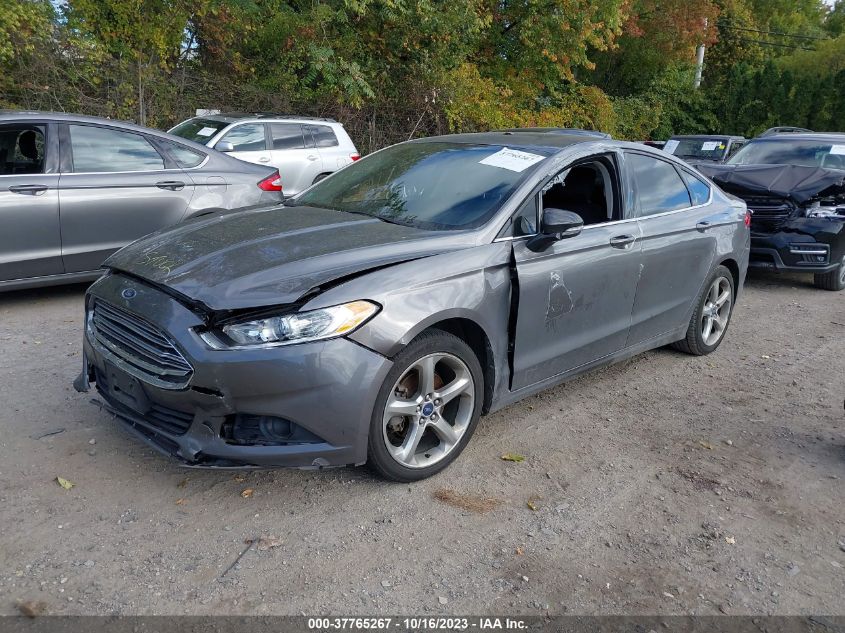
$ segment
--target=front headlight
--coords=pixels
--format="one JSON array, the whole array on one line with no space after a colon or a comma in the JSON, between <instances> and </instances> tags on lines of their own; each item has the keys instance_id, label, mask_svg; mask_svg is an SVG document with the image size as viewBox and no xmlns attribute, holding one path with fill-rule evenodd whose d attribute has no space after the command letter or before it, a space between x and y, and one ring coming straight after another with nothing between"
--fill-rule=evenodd
<instances>
[{"instance_id":1,"label":"front headlight","mask_svg":"<svg viewBox=\"0 0 845 633\"><path fill-rule=\"evenodd\" d=\"M276 346L307 342L337 337L351 333L378 312L379 305L362 300L336 306L303 312L292 313L229 324L222 327L222 337L211 332L200 333L201 338L213 348L220 349L235 347Z\"/></svg>"}]
</instances>

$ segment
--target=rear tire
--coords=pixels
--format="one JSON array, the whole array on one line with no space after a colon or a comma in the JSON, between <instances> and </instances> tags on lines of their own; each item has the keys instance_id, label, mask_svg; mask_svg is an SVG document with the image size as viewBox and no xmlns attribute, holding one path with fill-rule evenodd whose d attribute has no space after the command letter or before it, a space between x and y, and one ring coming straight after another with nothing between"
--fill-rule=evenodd
<instances>
[{"instance_id":1,"label":"rear tire","mask_svg":"<svg viewBox=\"0 0 845 633\"><path fill-rule=\"evenodd\" d=\"M716 350L724 337L731 318L735 292L733 276L729 269L720 265L711 272L696 302L696 307L690 320L685 338L672 344L675 349L693 355L706 355Z\"/></svg>"},{"instance_id":2,"label":"rear tire","mask_svg":"<svg viewBox=\"0 0 845 633\"><path fill-rule=\"evenodd\" d=\"M330 175L332 175L329 173L323 173L318 175L313 179L312 185L317 183L324 179Z\"/></svg>"},{"instance_id":3,"label":"rear tire","mask_svg":"<svg viewBox=\"0 0 845 633\"><path fill-rule=\"evenodd\" d=\"M371 419L368 442L368 464L382 477L401 483L421 480L440 472L458 457L470 439L478 423L484 399L483 373L478 359L470 347L458 337L440 330L433 329L422 333L398 354L379 392Z\"/></svg>"},{"instance_id":4,"label":"rear tire","mask_svg":"<svg viewBox=\"0 0 845 633\"><path fill-rule=\"evenodd\" d=\"M844 255L838 267L828 273L818 274L814 275L814 285L818 288L830 291L840 291L845 289L845 257Z\"/></svg>"}]
</instances>

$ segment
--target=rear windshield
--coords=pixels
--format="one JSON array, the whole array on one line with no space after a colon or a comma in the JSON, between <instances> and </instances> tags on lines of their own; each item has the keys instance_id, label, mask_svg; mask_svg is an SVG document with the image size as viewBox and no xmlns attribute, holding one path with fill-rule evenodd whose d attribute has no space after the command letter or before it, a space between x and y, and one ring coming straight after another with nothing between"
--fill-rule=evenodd
<instances>
[{"instance_id":1,"label":"rear windshield","mask_svg":"<svg viewBox=\"0 0 845 633\"><path fill-rule=\"evenodd\" d=\"M394 146L371 155L341 170L294 199L293 204L333 209L376 217L386 221L425 229L442 230L475 228L489 220L526 177L554 151L546 148L515 149L496 145L474 145L443 142L412 142Z\"/></svg>"},{"instance_id":2,"label":"rear windshield","mask_svg":"<svg viewBox=\"0 0 845 633\"><path fill-rule=\"evenodd\" d=\"M727 147L727 141L718 139L698 138L694 139L670 139L664 148L667 152L684 159L694 159L703 160L720 161L724 158Z\"/></svg>"},{"instance_id":3,"label":"rear windshield","mask_svg":"<svg viewBox=\"0 0 845 633\"><path fill-rule=\"evenodd\" d=\"M845 170L845 139L838 143L816 140L798 140L788 139L757 140L750 142L729 160L727 164L742 165L767 164L778 164L828 168Z\"/></svg>"},{"instance_id":4,"label":"rear windshield","mask_svg":"<svg viewBox=\"0 0 845 633\"><path fill-rule=\"evenodd\" d=\"M183 122L170 130L170 133L205 145L211 138L224 128L230 124L226 122L212 119L194 118Z\"/></svg>"}]
</instances>

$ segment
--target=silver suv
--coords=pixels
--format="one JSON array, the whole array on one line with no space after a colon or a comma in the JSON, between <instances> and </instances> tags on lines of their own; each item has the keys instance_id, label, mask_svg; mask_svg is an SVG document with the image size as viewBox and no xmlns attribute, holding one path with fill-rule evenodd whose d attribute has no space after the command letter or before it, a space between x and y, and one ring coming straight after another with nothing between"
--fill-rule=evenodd
<instances>
[{"instance_id":1,"label":"silver suv","mask_svg":"<svg viewBox=\"0 0 845 633\"><path fill-rule=\"evenodd\" d=\"M286 116L269 113L227 113L191 118L170 129L170 133L211 147L247 162L272 166L278 169L281 175L284 194L288 196L296 194L341 168L361 158L358 151L342 125L333 119Z\"/></svg>"}]
</instances>

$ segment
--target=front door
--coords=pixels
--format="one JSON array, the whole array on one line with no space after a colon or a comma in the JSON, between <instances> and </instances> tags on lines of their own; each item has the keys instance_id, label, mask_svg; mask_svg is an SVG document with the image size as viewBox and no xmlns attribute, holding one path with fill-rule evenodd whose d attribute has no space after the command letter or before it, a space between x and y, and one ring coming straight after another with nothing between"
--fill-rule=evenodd
<instances>
[{"instance_id":1,"label":"front door","mask_svg":"<svg viewBox=\"0 0 845 633\"><path fill-rule=\"evenodd\" d=\"M185 172L168 162L143 134L103 126L70 124L62 138L63 160L59 197L61 212L62 256L66 273L96 270L114 251L154 231L177 223L184 218L194 191L194 183Z\"/></svg>"},{"instance_id":2,"label":"front door","mask_svg":"<svg viewBox=\"0 0 845 633\"><path fill-rule=\"evenodd\" d=\"M585 228L580 235L556 242L541 253L530 251L525 240L514 241L514 252L518 281L518 308L515 338L512 390L518 389L569 371L618 351L624 347L628 334L641 261L640 231L635 220Z\"/></svg>"},{"instance_id":3,"label":"front door","mask_svg":"<svg viewBox=\"0 0 845 633\"><path fill-rule=\"evenodd\" d=\"M0 281L4 281L58 274L63 272L61 256L61 238L59 222L59 210L57 162L58 143L53 125L24 122L0 125Z\"/></svg>"}]
</instances>

